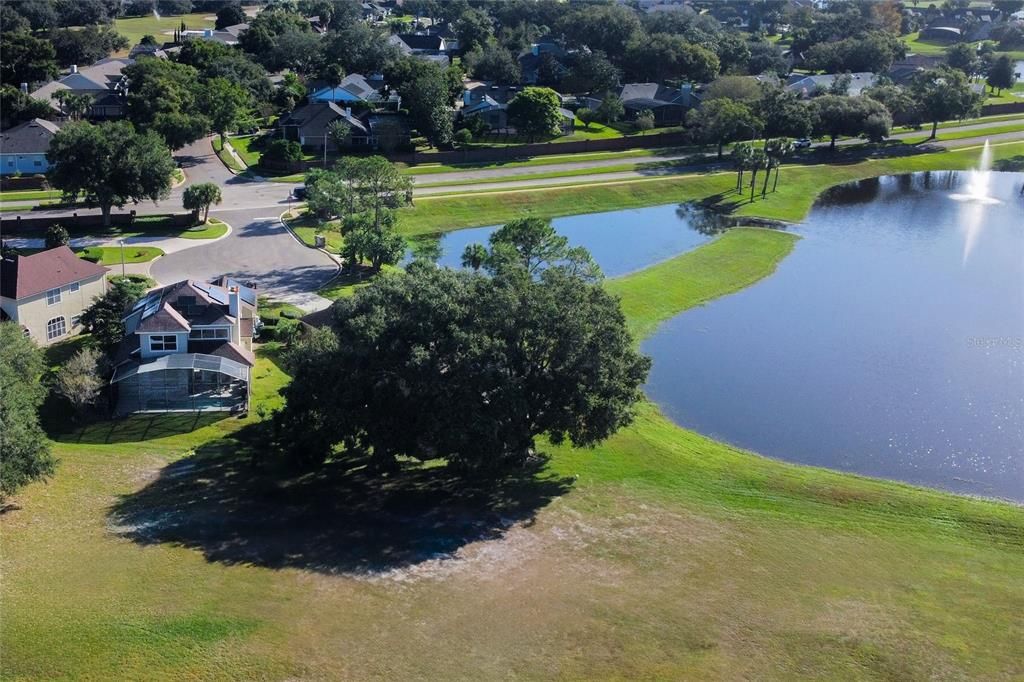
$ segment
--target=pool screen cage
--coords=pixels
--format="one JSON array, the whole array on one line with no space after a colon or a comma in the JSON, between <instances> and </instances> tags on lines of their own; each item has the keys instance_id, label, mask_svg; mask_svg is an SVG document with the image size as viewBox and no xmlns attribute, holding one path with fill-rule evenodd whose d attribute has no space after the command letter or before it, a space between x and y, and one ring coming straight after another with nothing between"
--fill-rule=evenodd
<instances>
[{"instance_id":1,"label":"pool screen cage","mask_svg":"<svg viewBox=\"0 0 1024 682\"><path fill-rule=\"evenodd\" d=\"M166 355L145 363L125 365L117 369L111 383L116 393L117 413L189 411L244 411L248 404L249 382L249 367L229 359L211 355L190 353Z\"/></svg>"}]
</instances>

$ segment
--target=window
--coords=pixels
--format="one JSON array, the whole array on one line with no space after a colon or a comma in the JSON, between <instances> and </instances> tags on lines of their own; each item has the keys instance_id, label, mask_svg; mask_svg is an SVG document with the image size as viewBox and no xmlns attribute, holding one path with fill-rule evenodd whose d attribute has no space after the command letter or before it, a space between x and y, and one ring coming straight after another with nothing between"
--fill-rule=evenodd
<instances>
[{"instance_id":1,"label":"window","mask_svg":"<svg viewBox=\"0 0 1024 682\"><path fill-rule=\"evenodd\" d=\"M48 340L60 337L66 334L66 324L64 316L60 316L52 319L47 322L46 332Z\"/></svg>"},{"instance_id":2,"label":"window","mask_svg":"<svg viewBox=\"0 0 1024 682\"><path fill-rule=\"evenodd\" d=\"M68 288L69 293L75 293L79 291L80 287L79 283L77 282L70 284Z\"/></svg>"},{"instance_id":3,"label":"window","mask_svg":"<svg viewBox=\"0 0 1024 682\"><path fill-rule=\"evenodd\" d=\"M47 305L53 305L61 301L61 292L59 288L52 289L47 292L46 297Z\"/></svg>"},{"instance_id":4,"label":"window","mask_svg":"<svg viewBox=\"0 0 1024 682\"><path fill-rule=\"evenodd\" d=\"M189 338L196 340L223 339L228 339L228 330L223 328L199 328L191 330Z\"/></svg>"},{"instance_id":5,"label":"window","mask_svg":"<svg viewBox=\"0 0 1024 682\"><path fill-rule=\"evenodd\" d=\"M80 315L74 315L71 319L71 324L73 328L79 326L80 322Z\"/></svg>"},{"instance_id":6,"label":"window","mask_svg":"<svg viewBox=\"0 0 1024 682\"><path fill-rule=\"evenodd\" d=\"M151 351L176 351L176 345L177 337L174 335L154 335L150 337L150 347Z\"/></svg>"},{"instance_id":7,"label":"window","mask_svg":"<svg viewBox=\"0 0 1024 682\"><path fill-rule=\"evenodd\" d=\"M35 160L34 162L34 166L36 167L40 167L42 166L42 162L39 160Z\"/></svg>"}]
</instances>

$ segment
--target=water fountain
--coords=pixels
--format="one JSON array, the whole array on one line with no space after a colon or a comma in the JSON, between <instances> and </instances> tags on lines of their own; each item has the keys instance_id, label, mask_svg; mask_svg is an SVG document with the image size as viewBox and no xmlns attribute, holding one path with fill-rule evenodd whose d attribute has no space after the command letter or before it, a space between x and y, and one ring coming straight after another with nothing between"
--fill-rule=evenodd
<instances>
[{"instance_id":1,"label":"water fountain","mask_svg":"<svg viewBox=\"0 0 1024 682\"><path fill-rule=\"evenodd\" d=\"M158 20L162 19L157 9L155 8L152 10L154 17Z\"/></svg>"},{"instance_id":2,"label":"water fountain","mask_svg":"<svg viewBox=\"0 0 1024 682\"><path fill-rule=\"evenodd\" d=\"M989 142L986 138L982 151L978 167L970 171L964 193L955 193L950 195L951 199L965 204L962 225L965 235L963 258L965 264L978 239L981 229L985 206L1001 202L990 195L992 158L993 153Z\"/></svg>"}]
</instances>

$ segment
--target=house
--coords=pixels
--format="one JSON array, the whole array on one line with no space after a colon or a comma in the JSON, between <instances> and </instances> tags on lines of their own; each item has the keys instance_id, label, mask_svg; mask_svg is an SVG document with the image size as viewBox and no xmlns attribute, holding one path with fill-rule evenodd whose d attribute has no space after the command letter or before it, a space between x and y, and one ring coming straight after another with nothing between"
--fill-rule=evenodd
<instances>
[{"instance_id":1,"label":"house","mask_svg":"<svg viewBox=\"0 0 1024 682\"><path fill-rule=\"evenodd\" d=\"M45 157L53 136L59 131L59 124L42 119L34 118L7 130L0 135L0 175L27 174L44 174L51 166Z\"/></svg>"},{"instance_id":2,"label":"house","mask_svg":"<svg viewBox=\"0 0 1024 682\"><path fill-rule=\"evenodd\" d=\"M384 22L391 14L391 8L375 2L361 2L360 7L363 20L368 22L375 23Z\"/></svg>"},{"instance_id":3,"label":"house","mask_svg":"<svg viewBox=\"0 0 1024 682\"><path fill-rule=\"evenodd\" d=\"M360 74L349 74L344 77L340 83L334 85L321 80L311 83L309 98L310 102L332 102L350 105L354 103L378 104L386 100L379 90Z\"/></svg>"},{"instance_id":4,"label":"house","mask_svg":"<svg viewBox=\"0 0 1024 682\"><path fill-rule=\"evenodd\" d=\"M508 102L512 100L521 89L519 86L500 85L485 83L480 83L464 90L462 102L463 105L458 114L464 119L479 117L493 131L511 132L515 129L509 125L507 112ZM561 133L565 135L572 134L575 122L575 115L566 108L559 109L562 116Z\"/></svg>"},{"instance_id":5,"label":"house","mask_svg":"<svg viewBox=\"0 0 1024 682\"><path fill-rule=\"evenodd\" d=\"M124 102L123 97L127 87L127 80L122 71L135 61L129 58L108 58L97 62L91 66L79 69L76 65L71 66L68 74L58 80L49 82L31 93L31 97L48 102L55 111L61 112L60 104L54 97L58 91L69 90L77 94L85 94L93 97L93 104L87 114L88 118L121 118L124 113Z\"/></svg>"},{"instance_id":6,"label":"house","mask_svg":"<svg viewBox=\"0 0 1024 682\"><path fill-rule=\"evenodd\" d=\"M231 46L239 44L238 37L240 33L248 28L248 24L243 23L219 29L186 30L179 33L181 41L196 39L210 40Z\"/></svg>"},{"instance_id":7,"label":"house","mask_svg":"<svg viewBox=\"0 0 1024 682\"><path fill-rule=\"evenodd\" d=\"M332 102L312 102L293 111L279 122L284 138L297 141L305 147L312 147L322 149L326 145L328 150L337 149L336 144L331 138L330 127L335 121L344 120L350 127L350 145L357 148L370 146L370 130L365 122L353 114L351 108L343 108Z\"/></svg>"},{"instance_id":8,"label":"house","mask_svg":"<svg viewBox=\"0 0 1024 682\"><path fill-rule=\"evenodd\" d=\"M407 56L412 56L437 63L443 67L447 67L451 60L446 53L449 48L445 39L438 35L416 34L394 34L389 37L387 42L397 47L400 53Z\"/></svg>"},{"instance_id":9,"label":"house","mask_svg":"<svg viewBox=\"0 0 1024 682\"><path fill-rule=\"evenodd\" d=\"M147 44L139 43L133 47L129 53L129 57L134 60L140 57L145 57L150 56L163 59L169 59L169 54L165 51L161 45L151 43Z\"/></svg>"},{"instance_id":10,"label":"house","mask_svg":"<svg viewBox=\"0 0 1024 682\"><path fill-rule=\"evenodd\" d=\"M185 280L154 290L137 302L124 318L125 336L115 355L112 381L118 413L173 411L245 411L248 407L252 367L256 364L251 345L260 328L256 290L226 276L211 283Z\"/></svg>"},{"instance_id":11,"label":"house","mask_svg":"<svg viewBox=\"0 0 1024 682\"><path fill-rule=\"evenodd\" d=\"M844 94L851 96L856 96L861 94L863 90L874 86L878 80L876 74L869 72L857 72L846 74L822 74L816 75L792 74L787 78L785 89L798 94L803 98L807 98L819 93L829 91L838 79L849 76L850 81Z\"/></svg>"},{"instance_id":12,"label":"house","mask_svg":"<svg viewBox=\"0 0 1024 682\"><path fill-rule=\"evenodd\" d=\"M893 63L886 75L894 83L898 85L905 85L911 82L916 74L924 70L928 70L936 67L942 63L944 58L940 56L916 55L909 55L903 59Z\"/></svg>"},{"instance_id":13,"label":"house","mask_svg":"<svg viewBox=\"0 0 1024 682\"><path fill-rule=\"evenodd\" d=\"M543 62L552 59L560 61L566 59L567 53L551 36L540 38L537 42L531 44L530 48L519 55L518 60L522 76L522 82L526 84L534 84L538 82L540 69Z\"/></svg>"},{"instance_id":14,"label":"house","mask_svg":"<svg viewBox=\"0 0 1024 682\"><path fill-rule=\"evenodd\" d=\"M0 270L0 307L2 319L14 321L22 327L25 334L41 345L49 345L81 330L79 317L94 299L105 294L107 268L77 257L67 245L28 255L3 258Z\"/></svg>"},{"instance_id":15,"label":"house","mask_svg":"<svg viewBox=\"0 0 1024 682\"><path fill-rule=\"evenodd\" d=\"M613 91L623 102L626 120L634 120L643 110L652 111L657 126L679 125L683 122L686 112L699 104L699 98L688 83L677 88L654 83L629 83L621 86L617 91ZM583 105L596 110L608 93L593 93L580 101Z\"/></svg>"}]
</instances>

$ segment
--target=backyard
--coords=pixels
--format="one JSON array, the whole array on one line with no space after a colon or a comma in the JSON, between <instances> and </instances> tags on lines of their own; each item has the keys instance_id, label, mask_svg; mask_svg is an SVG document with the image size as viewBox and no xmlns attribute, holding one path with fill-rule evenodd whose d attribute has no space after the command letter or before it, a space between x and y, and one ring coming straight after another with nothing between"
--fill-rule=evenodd
<instances>
[{"instance_id":1,"label":"backyard","mask_svg":"<svg viewBox=\"0 0 1024 682\"><path fill-rule=\"evenodd\" d=\"M544 677L921 679L959 677L1014 680L1024 673L1018 653L1024 604L1024 513L1017 507L783 463L750 454L674 426L652 404L642 404L635 423L593 450L546 445L550 460L541 470L515 472L489 490L434 463L373 479L356 463L329 468L317 476L290 477L275 462L252 459L262 425L256 410L244 419L167 415L68 425L54 438L61 465L53 481L28 487L0 519L5 541L0 676L7 678L419 678ZM607 282L622 299L630 327L642 337L663 318L758 281L789 253L796 239L785 232L734 229L711 243L645 271ZM265 413L281 403L276 391L286 383L278 345L259 348L252 402ZM678 280L678 287L651 287L650 278Z\"/></svg>"}]
</instances>

